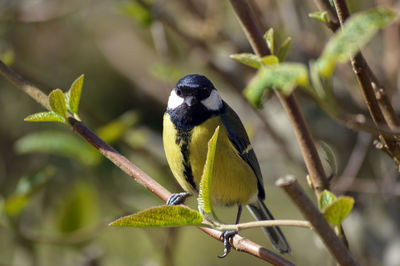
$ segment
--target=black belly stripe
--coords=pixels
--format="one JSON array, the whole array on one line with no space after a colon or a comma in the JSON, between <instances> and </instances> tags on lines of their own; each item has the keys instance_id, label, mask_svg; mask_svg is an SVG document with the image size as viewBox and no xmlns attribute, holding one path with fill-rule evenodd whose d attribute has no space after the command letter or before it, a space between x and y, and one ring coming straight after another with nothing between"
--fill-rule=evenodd
<instances>
[{"instance_id":1,"label":"black belly stripe","mask_svg":"<svg viewBox=\"0 0 400 266\"><path fill-rule=\"evenodd\" d=\"M191 136L191 130L189 130L177 129L177 131L176 144L180 146L181 152L183 156L184 175L185 179L192 187L195 191L197 191L197 187L194 181L194 179L191 166L190 167L189 156L189 144Z\"/></svg>"}]
</instances>

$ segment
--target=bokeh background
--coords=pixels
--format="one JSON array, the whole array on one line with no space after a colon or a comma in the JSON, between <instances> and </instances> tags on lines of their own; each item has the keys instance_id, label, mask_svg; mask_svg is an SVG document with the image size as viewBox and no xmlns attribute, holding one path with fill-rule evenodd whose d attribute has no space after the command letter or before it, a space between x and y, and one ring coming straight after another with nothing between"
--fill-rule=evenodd
<instances>
[{"instance_id":1,"label":"bokeh background","mask_svg":"<svg viewBox=\"0 0 400 266\"><path fill-rule=\"evenodd\" d=\"M82 1L72 0L0 0L0 58L46 93L55 88L66 90L80 74L86 75L79 113L84 122L135 164L171 191L180 191L166 164L161 141L162 117L170 90L179 78L190 73L202 73L210 78L226 100L238 113L247 128L262 168L267 195L267 204L276 218L302 219L301 214L283 192L273 184L276 179L289 174L295 175L310 195L314 197L305 180L306 173L300 152L289 122L276 97L269 97L260 111L253 110L240 94L256 71L229 59L230 54L252 51L228 1L199 0L113 0ZM60 124L23 122L24 117L43 110L38 104L1 77L0 88L0 265L209 265L260 265L264 263L246 254L232 252L225 260L216 258L223 252L223 245L195 228L157 229L110 228L106 224L121 216L164 203L101 156L78 136ZM374 137L366 133L352 131L325 114L307 94L299 90L296 94L316 141L323 141L331 147L337 159L338 170L332 181L334 193L351 195L356 201L354 209L343 225L353 253L361 265L400 265L400 186L398 174L390 157L374 147ZM331 33L323 24L308 17L309 13L318 10L313 1L279 0L251 1L257 9L257 16L266 29L274 27L277 46L290 35L292 43L287 60L306 63L318 57ZM376 37L363 51L370 65L391 96L395 108L399 111L399 22L397 21ZM283 228L294 253L285 257L299 265L334 265L334 262L314 232L300 228ZM350 65L342 65L337 70L332 82L336 98L345 111L354 114L368 114ZM358 12L381 4L399 11L399 1L384 0L348 1L351 12ZM245 237L270 248L269 242L259 229L242 232ZM235 208L217 209L217 213L226 223L233 223L236 212ZM246 211L241 221L253 220ZM190 199L187 203L196 209L196 199Z\"/></svg>"}]
</instances>

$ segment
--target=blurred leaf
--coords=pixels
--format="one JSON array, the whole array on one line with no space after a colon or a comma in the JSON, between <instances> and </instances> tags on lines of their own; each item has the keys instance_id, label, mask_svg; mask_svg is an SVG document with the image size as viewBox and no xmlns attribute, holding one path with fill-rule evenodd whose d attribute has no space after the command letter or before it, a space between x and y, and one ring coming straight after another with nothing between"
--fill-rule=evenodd
<instances>
[{"instance_id":1,"label":"blurred leaf","mask_svg":"<svg viewBox=\"0 0 400 266\"><path fill-rule=\"evenodd\" d=\"M19 181L15 190L13 194L7 198L6 197L4 208L5 212L10 216L15 216L19 214L25 207L29 202L30 198L40 190L50 179L54 174L55 170L52 166L48 166L40 170L29 176L22 177Z\"/></svg>"},{"instance_id":2,"label":"blurred leaf","mask_svg":"<svg viewBox=\"0 0 400 266\"><path fill-rule=\"evenodd\" d=\"M69 109L73 114L78 114L78 112L80 100L82 89L84 79L84 75L83 74L77 78L72 84L70 88L66 94L67 101Z\"/></svg>"},{"instance_id":3,"label":"blurred leaf","mask_svg":"<svg viewBox=\"0 0 400 266\"><path fill-rule=\"evenodd\" d=\"M71 233L88 226L93 224L99 213L98 204L98 196L95 189L94 189L93 185L81 181L81 182L76 183L64 197L61 205L57 210L56 216L57 222L57 227L59 231L65 234Z\"/></svg>"},{"instance_id":4,"label":"blurred leaf","mask_svg":"<svg viewBox=\"0 0 400 266\"><path fill-rule=\"evenodd\" d=\"M49 101L51 109L57 114L66 119L67 117L67 109L65 99L65 97L63 93L60 89L56 89L52 91L51 91L49 95Z\"/></svg>"},{"instance_id":5,"label":"blurred leaf","mask_svg":"<svg viewBox=\"0 0 400 266\"><path fill-rule=\"evenodd\" d=\"M331 174L336 174L337 172L337 161L333 151L330 146L326 143L322 141L319 141L319 144L325 154L325 159L328 163L333 173Z\"/></svg>"},{"instance_id":6,"label":"blurred leaf","mask_svg":"<svg viewBox=\"0 0 400 266\"><path fill-rule=\"evenodd\" d=\"M66 123L66 119L63 117L52 111L48 112L43 112L37 113L30 115L25 118L24 117L24 121L33 122L55 122Z\"/></svg>"},{"instance_id":7,"label":"blurred leaf","mask_svg":"<svg viewBox=\"0 0 400 266\"><path fill-rule=\"evenodd\" d=\"M336 201L336 197L333 193L328 190L324 190L321 194L319 198L319 209L322 211L329 205Z\"/></svg>"},{"instance_id":8,"label":"blurred leaf","mask_svg":"<svg viewBox=\"0 0 400 266\"><path fill-rule=\"evenodd\" d=\"M8 49L6 50L1 52L0 55L0 60L5 64L8 66L12 65L14 63L15 55L14 51L12 49Z\"/></svg>"},{"instance_id":9,"label":"blurred leaf","mask_svg":"<svg viewBox=\"0 0 400 266\"><path fill-rule=\"evenodd\" d=\"M266 90L270 90L274 89L279 91L285 95L289 95L297 86L308 86L309 82L307 69L305 65L296 63L280 63L282 64L268 66L260 69L256 75L252 80L244 92L245 96L249 101L252 104L257 107L261 107L262 98Z\"/></svg>"},{"instance_id":10,"label":"blurred leaf","mask_svg":"<svg viewBox=\"0 0 400 266\"><path fill-rule=\"evenodd\" d=\"M219 132L219 125L215 130L215 131L208 143L208 150L206 159L205 164L203 168L203 172L200 183L199 187L198 206L201 214L202 212L207 214L212 213L211 196L211 183L213 170L214 160L217 143Z\"/></svg>"},{"instance_id":11,"label":"blurred leaf","mask_svg":"<svg viewBox=\"0 0 400 266\"><path fill-rule=\"evenodd\" d=\"M352 15L346 22L342 30L338 30L336 34L332 37L326 46L321 56L316 63L320 74L325 77L330 77L337 63L342 63L346 62L360 50L373 36L379 29L388 26L396 18L396 13L386 8L378 7L378 8Z\"/></svg>"},{"instance_id":12,"label":"blurred leaf","mask_svg":"<svg viewBox=\"0 0 400 266\"><path fill-rule=\"evenodd\" d=\"M319 12L315 12L309 13L309 17L316 20L320 21L326 24L327 24L328 20L328 13L325 11L317 11Z\"/></svg>"},{"instance_id":13,"label":"blurred leaf","mask_svg":"<svg viewBox=\"0 0 400 266\"><path fill-rule=\"evenodd\" d=\"M264 38L270 51L271 55L274 55L274 32L273 28L271 28L264 34Z\"/></svg>"},{"instance_id":14,"label":"blurred leaf","mask_svg":"<svg viewBox=\"0 0 400 266\"><path fill-rule=\"evenodd\" d=\"M269 56L265 56L261 58L261 61L263 65L272 65L279 64L279 60L277 56L273 55L267 55Z\"/></svg>"},{"instance_id":15,"label":"blurred leaf","mask_svg":"<svg viewBox=\"0 0 400 266\"><path fill-rule=\"evenodd\" d=\"M150 26L152 22L152 17L149 9L146 8L136 2L128 2L130 3L123 4L121 7L121 11L126 15L136 20L140 25L145 26Z\"/></svg>"},{"instance_id":16,"label":"blurred leaf","mask_svg":"<svg viewBox=\"0 0 400 266\"><path fill-rule=\"evenodd\" d=\"M341 196L343 197L340 197L334 202L326 207L323 213L324 218L331 224L335 226L339 226L347 216L348 216L352 209L354 204L354 199L350 197L346 196Z\"/></svg>"},{"instance_id":17,"label":"blurred leaf","mask_svg":"<svg viewBox=\"0 0 400 266\"><path fill-rule=\"evenodd\" d=\"M116 220L109 224L111 226L117 226L142 227L171 227L192 225L197 226L202 225L202 221L203 219L199 212L182 206L176 205L172 206L166 205L150 208L134 214L120 218Z\"/></svg>"},{"instance_id":18,"label":"blurred leaf","mask_svg":"<svg viewBox=\"0 0 400 266\"><path fill-rule=\"evenodd\" d=\"M291 45L291 41L292 41L291 37L287 37L285 41L281 44L277 52L277 56L279 60L279 62L283 62L285 60L288 53L289 49Z\"/></svg>"},{"instance_id":19,"label":"blurred leaf","mask_svg":"<svg viewBox=\"0 0 400 266\"><path fill-rule=\"evenodd\" d=\"M54 154L72 158L86 165L96 165L100 160L102 158L99 152L77 136L69 133L54 131L44 131L28 134L16 141L15 148L18 153L27 153L38 152L50 154Z\"/></svg>"},{"instance_id":20,"label":"blurred leaf","mask_svg":"<svg viewBox=\"0 0 400 266\"><path fill-rule=\"evenodd\" d=\"M174 83L185 75L185 72L180 68L176 67L172 64L169 62L157 62L159 63L152 64L150 68L150 73L156 78L164 82L170 82Z\"/></svg>"},{"instance_id":21,"label":"blurred leaf","mask_svg":"<svg viewBox=\"0 0 400 266\"><path fill-rule=\"evenodd\" d=\"M234 54L230 55L230 58L238 62L249 66L254 68L258 69L262 66L261 59L260 57L254 54L248 53L242 53L240 54Z\"/></svg>"},{"instance_id":22,"label":"blurred leaf","mask_svg":"<svg viewBox=\"0 0 400 266\"><path fill-rule=\"evenodd\" d=\"M108 143L113 143L120 139L124 134L126 131L130 129L133 125L137 124L139 120L139 116L137 112L131 111L127 111L115 120L97 129L96 132L99 137Z\"/></svg>"}]
</instances>

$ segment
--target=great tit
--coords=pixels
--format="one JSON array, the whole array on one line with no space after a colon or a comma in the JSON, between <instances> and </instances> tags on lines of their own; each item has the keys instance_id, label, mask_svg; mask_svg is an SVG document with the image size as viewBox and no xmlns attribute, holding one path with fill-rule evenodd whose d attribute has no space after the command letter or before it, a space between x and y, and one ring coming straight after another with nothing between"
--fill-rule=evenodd
<instances>
[{"instance_id":1,"label":"great tit","mask_svg":"<svg viewBox=\"0 0 400 266\"><path fill-rule=\"evenodd\" d=\"M191 194L197 195L207 153L208 143L217 126L220 127L216 150L211 186L211 196L213 203L225 206L238 205L238 212L236 223L238 223L240 218L242 205L246 205L250 211L257 220L269 220L274 219L264 203L265 195L262 176L259 164L244 127L239 117L233 110L221 97L211 81L201 74L190 74L179 80L170 94L166 111L163 117L163 142L167 161L174 176L185 192L173 194L167 203L171 205L183 203L185 197ZM275 248L282 253L290 253L290 248L282 232L279 227L264 227L263 229ZM226 251L230 249L229 242L224 235Z\"/></svg>"}]
</instances>

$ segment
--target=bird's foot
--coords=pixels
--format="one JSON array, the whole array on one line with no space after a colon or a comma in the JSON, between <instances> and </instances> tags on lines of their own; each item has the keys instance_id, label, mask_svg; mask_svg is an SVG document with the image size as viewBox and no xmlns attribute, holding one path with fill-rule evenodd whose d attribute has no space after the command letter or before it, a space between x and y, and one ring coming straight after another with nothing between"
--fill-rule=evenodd
<instances>
[{"instance_id":1,"label":"bird's foot","mask_svg":"<svg viewBox=\"0 0 400 266\"><path fill-rule=\"evenodd\" d=\"M224 231L221 235L222 238L223 236L224 244L224 253L221 255L217 257L221 258L224 258L230 253L231 249L232 246L231 246L230 242L233 238L238 232L233 230L227 230L229 231Z\"/></svg>"},{"instance_id":2,"label":"bird's foot","mask_svg":"<svg viewBox=\"0 0 400 266\"><path fill-rule=\"evenodd\" d=\"M181 192L179 193L173 193L168 199L166 203L168 205L176 205L183 204L188 196L192 195L191 194L187 192Z\"/></svg>"}]
</instances>

